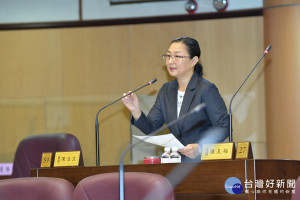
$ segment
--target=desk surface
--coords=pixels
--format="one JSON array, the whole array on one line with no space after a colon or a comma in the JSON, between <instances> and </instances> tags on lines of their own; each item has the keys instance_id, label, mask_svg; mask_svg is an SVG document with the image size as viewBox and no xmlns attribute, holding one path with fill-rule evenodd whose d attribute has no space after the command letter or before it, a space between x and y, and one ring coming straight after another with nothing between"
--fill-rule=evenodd
<instances>
[{"instance_id":1,"label":"desk surface","mask_svg":"<svg viewBox=\"0 0 300 200\"><path fill-rule=\"evenodd\" d=\"M182 177L183 180L175 187L176 199L199 199L200 196L203 199L256 199L271 199L290 199L293 187L287 189L287 185L288 180L296 180L300 173L300 161L290 160L233 160L228 161L207 161L196 164L194 163L168 164L150 164L124 165L124 172L147 172L159 174L164 176L168 176L169 180L173 183L175 179ZM102 166L98 167L76 167L54 168L32 169L31 176L50 177L59 177L68 180L76 186L78 182L86 177L103 173L116 172L120 171L118 166ZM237 177L241 182L244 188L247 183L248 190L245 194L245 187L242 194L236 195L227 193L224 187L225 181L230 177ZM272 179L275 183L272 188L266 187L265 182ZM286 182L282 188L275 188L277 180ZM260 184L255 187L256 180L263 181L263 188L259 188ZM273 188L272 194L269 192ZM277 190L279 194L275 194ZM251 188L249 187L252 181ZM284 192L279 191L284 190Z\"/></svg>"},{"instance_id":2,"label":"desk surface","mask_svg":"<svg viewBox=\"0 0 300 200\"><path fill-rule=\"evenodd\" d=\"M0 180L7 179L11 178L11 176L0 176Z\"/></svg>"}]
</instances>

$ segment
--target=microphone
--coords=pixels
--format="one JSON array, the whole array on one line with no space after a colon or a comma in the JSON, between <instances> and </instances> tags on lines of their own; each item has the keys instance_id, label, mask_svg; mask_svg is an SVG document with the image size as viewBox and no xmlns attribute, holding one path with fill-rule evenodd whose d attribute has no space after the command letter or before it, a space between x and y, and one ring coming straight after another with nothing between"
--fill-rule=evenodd
<instances>
[{"instance_id":1,"label":"microphone","mask_svg":"<svg viewBox=\"0 0 300 200\"><path fill-rule=\"evenodd\" d=\"M248 79L252 73L256 68L261 61L264 57L267 53L268 54L271 49L272 46L270 45L269 44L261 57L254 67L243 82L238 89L234 94L231 99L229 106L229 113L230 123L230 127L229 142L232 142L233 141L232 134L232 110L231 108L232 102L234 98L239 91L242 87L244 84Z\"/></svg>"},{"instance_id":2,"label":"microphone","mask_svg":"<svg viewBox=\"0 0 300 200\"><path fill-rule=\"evenodd\" d=\"M268 54L272 47L271 45L268 45L265 51L264 50L264 55Z\"/></svg>"},{"instance_id":3,"label":"microphone","mask_svg":"<svg viewBox=\"0 0 300 200\"><path fill-rule=\"evenodd\" d=\"M120 200L124 200L124 163L123 165L125 155L128 151L137 145L144 142L144 141L151 136L156 135L156 134L177 123L188 116L200 111L202 109L205 107L205 104L199 104L189 112L184 115L183 115L172 121L166 125L147 135L148 136L144 138L144 140L140 140L130 145L126 148L123 151L120 158L119 170L120 176L119 175L120 181Z\"/></svg>"},{"instance_id":4,"label":"microphone","mask_svg":"<svg viewBox=\"0 0 300 200\"><path fill-rule=\"evenodd\" d=\"M99 141L99 127L98 116L100 112L104 109L117 102L123 98L149 85L151 85L157 81L157 78L155 78L153 79L144 85L133 91L125 95L114 101L103 107L97 112L96 117L95 124L96 140L96 165L99 166L100 166L100 162Z\"/></svg>"}]
</instances>

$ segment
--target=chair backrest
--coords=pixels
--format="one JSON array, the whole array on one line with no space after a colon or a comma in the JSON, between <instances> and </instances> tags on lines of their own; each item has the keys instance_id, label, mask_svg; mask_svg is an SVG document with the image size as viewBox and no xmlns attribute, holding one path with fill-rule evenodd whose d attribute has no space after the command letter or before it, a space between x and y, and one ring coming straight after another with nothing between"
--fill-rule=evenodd
<instances>
[{"instance_id":1,"label":"chair backrest","mask_svg":"<svg viewBox=\"0 0 300 200\"><path fill-rule=\"evenodd\" d=\"M16 151L13 166L12 178L23 177L30 177L31 175L30 169L35 168L39 168L40 166L42 155L43 152L47 152L66 151L81 151L81 146L78 140L74 135L67 133L55 133L51 134L46 134L30 136L24 139L20 142ZM80 157L79 165L82 166L84 165L83 160L82 151Z\"/></svg>"},{"instance_id":2,"label":"chair backrest","mask_svg":"<svg viewBox=\"0 0 300 200\"><path fill-rule=\"evenodd\" d=\"M292 194L292 198L290 199L295 200L299 200L300 198L300 176L299 176L296 181L295 188L295 192L296 193Z\"/></svg>"},{"instance_id":3,"label":"chair backrest","mask_svg":"<svg viewBox=\"0 0 300 200\"><path fill-rule=\"evenodd\" d=\"M140 200L144 199L151 200L171 200L175 199L175 196L173 188L170 182L164 177L160 175L151 173L141 172L124 172L124 186L125 194L123 198L133 200ZM119 183L119 173L115 172L116 173L110 173L100 174L88 177L80 181L77 185L74 191L73 196L73 200L120 200Z\"/></svg>"},{"instance_id":4,"label":"chair backrest","mask_svg":"<svg viewBox=\"0 0 300 200\"><path fill-rule=\"evenodd\" d=\"M10 179L0 180L0 199L11 200L42 200L40 199L47 200L71 200L73 195L74 187L71 183L63 179L58 178L40 177L27 177L23 178L14 178Z\"/></svg>"}]
</instances>

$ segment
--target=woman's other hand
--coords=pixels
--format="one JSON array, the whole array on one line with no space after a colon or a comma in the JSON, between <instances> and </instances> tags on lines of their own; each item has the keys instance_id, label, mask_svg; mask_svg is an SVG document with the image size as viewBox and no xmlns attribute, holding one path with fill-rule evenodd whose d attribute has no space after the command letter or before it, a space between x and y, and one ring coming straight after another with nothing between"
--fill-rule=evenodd
<instances>
[{"instance_id":1,"label":"woman's other hand","mask_svg":"<svg viewBox=\"0 0 300 200\"><path fill-rule=\"evenodd\" d=\"M177 150L179 151L177 152L179 152L184 155L192 159L194 159L200 155L200 148L198 144L196 143L192 144L188 144L185 148Z\"/></svg>"}]
</instances>

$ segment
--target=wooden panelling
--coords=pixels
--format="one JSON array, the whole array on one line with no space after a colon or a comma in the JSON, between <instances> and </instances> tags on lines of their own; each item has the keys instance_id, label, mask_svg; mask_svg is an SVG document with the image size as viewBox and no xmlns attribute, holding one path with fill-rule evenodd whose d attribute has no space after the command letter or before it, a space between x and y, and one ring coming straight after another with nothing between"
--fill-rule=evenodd
<instances>
[{"instance_id":1,"label":"wooden panelling","mask_svg":"<svg viewBox=\"0 0 300 200\"><path fill-rule=\"evenodd\" d=\"M277 6L286 6L294 4L300 3L300 0L264 0L264 7Z\"/></svg>"},{"instance_id":2,"label":"wooden panelling","mask_svg":"<svg viewBox=\"0 0 300 200\"><path fill-rule=\"evenodd\" d=\"M55 96L62 96L62 79L61 72L62 68L61 39L60 30L49 30L38 30L16 31L6 31L0 32L0 45L1 43L0 52L1 56L0 79L0 98L6 99L7 98L25 98Z\"/></svg>"},{"instance_id":3,"label":"wooden panelling","mask_svg":"<svg viewBox=\"0 0 300 200\"><path fill-rule=\"evenodd\" d=\"M100 165L119 164L119 159L123 149L130 144L129 115L121 102L120 102L99 113L99 134L100 156ZM76 101L70 102L64 106L68 112L64 112L65 118L69 123L64 129L67 132L76 133L84 149L83 154L84 158L88 158L87 165L91 166L95 165L96 160L95 120L97 110L116 99L118 97L114 96L106 101L100 98L96 101L88 101L87 99L83 99L77 102ZM129 162L130 153L127 153L125 162Z\"/></svg>"},{"instance_id":4,"label":"wooden panelling","mask_svg":"<svg viewBox=\"0 0 300 200\"><path fill-rule=\"evenodd\" d=\"M271 52L266 61L266 69L265 73L266 85L266 100L267 148L268 158L285 159L300 159L300 151L298 143L300 139L300 128L299 124L300 114L300 86L300 67L300 61L299 52L300 42L299 38L300 32L300 4L297 6L283 7L268 9L264 11L264 25L265 43L273 45ZM288 1L282 1L282 5L290 2Z\"/></svg>"},{"instance_id":5,"label":"wooden panelling","mask_svg":"<svg viewBox=\"0 0 300 200\"><path fill-rule=\"evenodd\" d=\"M64 29L62 36L62 44L63 48L62 52L63 60L63 80L64 94L65 96L98 95L117 94L122 95L122 92L128 88L128 77L129 73L128 58L128 28L124 26L117 26L115 27L105 27L66 29Z\"/></svg>"},{"instance_id":6,"label":"wooden panelling","mask_svg":"<svg viewBox=\"0 0 300 200\"><path fill-rule=\"evenodd\" d=\"M0 143L0 162L13 162L15 152L17 148L18 143L25 137L35 134L40 133L44 133L45 122L44 118L45 115L44 104L43 100L34 99L18 100L14 100L12 99L8 100L4 100L0 99L0 119L1 129L0 134L1 138Z\"/></svg>"},{"instance_id":7,"label":"wooden panelling","mask_svg":"<svg viewBox=\"0 0 300 200\"><path fill-rule=\"evenodd\" d=\"M200 44L202 53L201 60L204 70L204 77L210 81L216 84L228 107L233 95L253 68L258 60L262 56L265 49L263 42L263 19L260 17L252 17L250 18L245 18L225 19L200 21L196 23L196 38ZM265 158L265 151L256 151L257 148L264 149L265 139L265 117L264 74L264 61L262 61L242 88L234 99L232 104L233 126L233 141L251 141L255 148L255 158Z\"/></svg>"},{"instance_id":8,"label":"wooden panelling","mask_svg":"<svg viewBox=\"0 0 300 200\"><path fill-rule=\"evenodd\" d=\"M161 56L168 48L170 43L175 37L188 36L198 38L202 51L201 59L204 66L205 78L215 83L218 87L227 104L235 91L256 62L264 49L263 42L262 17L245 17L224 19L197 21L114 26L77 28L45 29L0 32L0 52L2 56L0 60L0 108L1 118L0 123L1 129L0 152L6 156L0 156L0 162L11 162L18 143L21 139L29 135L59 132L71 132L79 138L83 151L84 161L87 166L95 166L95 119L97 111L102 107L120 97L123 92L137 88L156 76L158 82L139 91L138 93L150 95L156 95L163 83L173 79L168 74ZM254 157L264 158L264 81L259 68L247 83L237 98L233 108L235 141L250 140L260 145L257 152L254 144ZM121 102L102 111L99 116L100 132L100 165L109 165L118 164L122 149L130 143L130 115ZM129 152L125 162L129 164ZM28 108L25 102L32 102Z\"/></svg>"}]
</instances>

